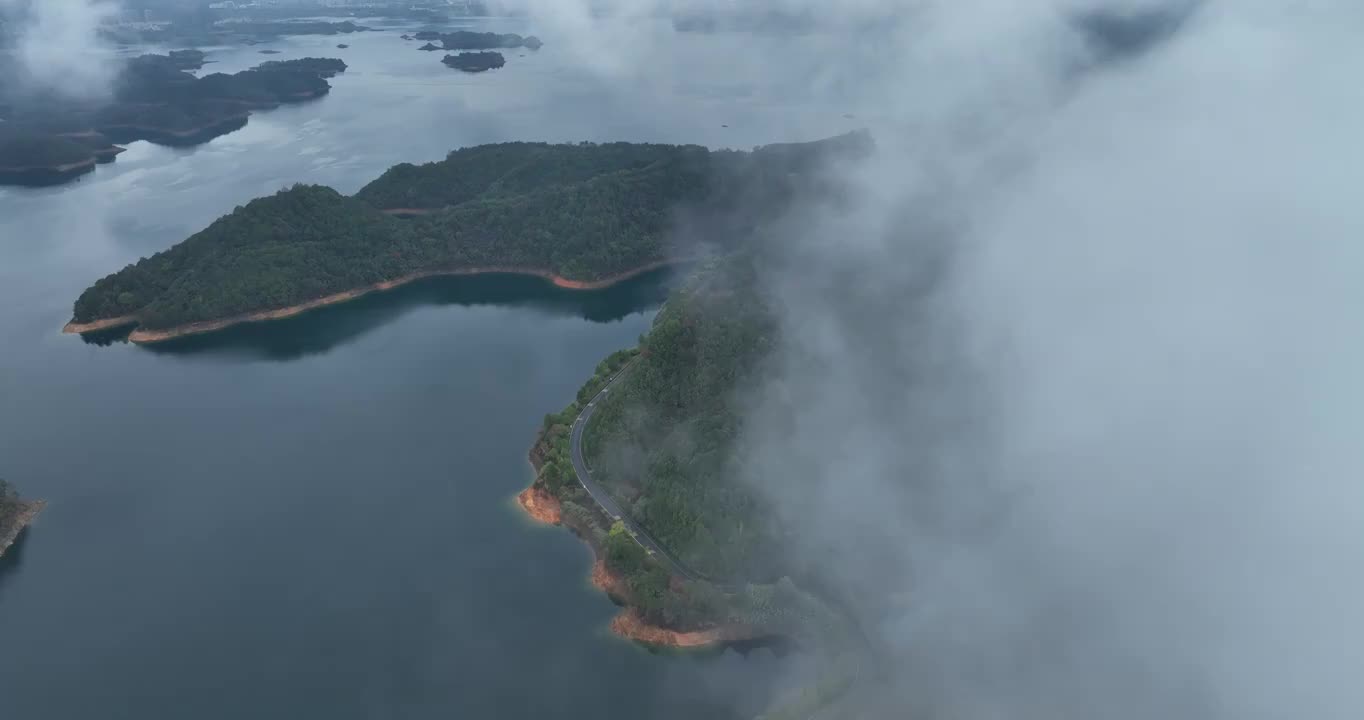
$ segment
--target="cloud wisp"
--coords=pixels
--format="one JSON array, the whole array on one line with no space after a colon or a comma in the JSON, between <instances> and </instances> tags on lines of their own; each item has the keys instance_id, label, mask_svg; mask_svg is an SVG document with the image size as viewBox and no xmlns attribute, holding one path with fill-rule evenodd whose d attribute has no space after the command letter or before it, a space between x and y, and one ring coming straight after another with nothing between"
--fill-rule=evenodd
<instances>
[{"instance_id":1,"label":"cloud wisp","mask_svg":"<svg viewBox=\"0 0 1364 720\"><path fill-rule=\"evenodd\" d=\"M1350 90L1364 61L1364 6L1348 0L1288 4L1274 0L1039 0L1035 2L865 0L856 9L888 18L876 26L814 33L799 57L768 56L780 43L729 44L736 74L819 93L830 89L873 128L880 151L845 179L861 191L853 209L803 208L792 217L781 249L761 269L782 333L765 382L744 392L748 413L736 475L750 482L799 533L791 550L847 589L893 661L887 687L865 688L870 713L990 720L1074 718L1248 720L1304 716L1334 720L1364 716L1364 689L1354 680L1363 650L1364 458L1364 338L1352 316L1364 293L1364 211L1353 194L1362 185L1364 102ZM639 13L628 6L530 3L539 20L585 33L615 33ZM676 72L661 47L588 35L604 73ZM839 11L832 4L786 0L817 14Z\"/></svg>"},{"instance_id":2,"label":"cloud wisp","mask_svg":"<svg viewBox=\"0 0 1364 720\"><path fill-rule=\"evenodd\" d=\"M103 96L111 91L113 71L98 35L100 25L116 15L119 6L112 0L0 0L0 15L7 19L16 37L14 52L23 82L38 89L78 98Z\"/></svg>"},{"instance_id":3,"label":"cloud wisp","mask_svg":"<svg viewBox=\"0 0 1364 720\"><path fill-rule=\"evenodd\" d=\"M785 344L775 377L754 396L745 474L800 526L815 529L802 550L829 559L827 569L862 598L901 663L888 706L955 718L1348 718L1364 713L1364 696L1352 677L1364 628L1352 609L1363 603L1364 453L1349 439L1364 420L1360 373L1364 339L1350 320L1364 282L1364 254L1356 242L1364 217L1351 195L1364 149L1349 130L1364 119L1364 104L1342 89L1364 55L1349 38L1361 27L1358 5L1329 1L1291 10L1276 2L1209 2L1164 44L1139 58L1095 72L1076 85L1057 86L1053 50L1067 47L1066 30L1038 6L1020 12L1004 37L980 33L984 3L943 5L941 46L1009 57L1036 71L996 67L992 58L944 66L911 50L900 67L907 86L930 91L897 95L914 130L858 176L866 201L848 216L804 218L799 258L766 275L783 322ZM802 267L836 268L817 280Z\"/></svg>"}]
</instances>

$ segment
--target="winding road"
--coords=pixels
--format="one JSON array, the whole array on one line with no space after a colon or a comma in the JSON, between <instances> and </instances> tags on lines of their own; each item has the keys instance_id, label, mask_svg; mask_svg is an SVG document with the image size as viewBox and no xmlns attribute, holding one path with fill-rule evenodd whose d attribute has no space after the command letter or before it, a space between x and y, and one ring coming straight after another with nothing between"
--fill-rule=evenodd
<instances>
[{"instance_id":1,"label":"winding road","mask_svg":"<svg viewBox=\"0 0 1364 720\"><path fill-rule=\"evenodd\" d=\"M605 513L615 520L620 521L633 538L649 553L667 566L671 573L693 581L709 582L724 590L731 590L735 588L716 583L688 567L669 552L628 514L624 512L613 497L593 479L583 453L582 442L588 424L600 404L625 376L637 361L632 361L619 370L587 404L574 421L571 431L571 457L575 475L582 486Z\"/></svg>"},{"instance_id":2,"label":"winding road","mask_svg":"<svg viewBox=\"0 0 1364 720\"><path fill-rule=\"evenodd\" d=\"M717 583L694 571L666 550L643 528L625 513L613 497L593 479L582 449L582 442L588 424L601 403L635 365L637 359L628 363L614 374L598 393L587 403L575 420L571 429L570 448L573 467L580 484L607 515L620 522L638 543L648 552L667 566L672 574L694 581L708 582L725 592L736 592L740 586ZM808 720L820 720L834 717L834 713L843 711L842 698L853 694L849 687L832 703L816 708L807 716ZM859 662L853 674L853 687L862 681L862 662ZM870 643L863 632L864 642Z\"/></svg>"}]
</instances>

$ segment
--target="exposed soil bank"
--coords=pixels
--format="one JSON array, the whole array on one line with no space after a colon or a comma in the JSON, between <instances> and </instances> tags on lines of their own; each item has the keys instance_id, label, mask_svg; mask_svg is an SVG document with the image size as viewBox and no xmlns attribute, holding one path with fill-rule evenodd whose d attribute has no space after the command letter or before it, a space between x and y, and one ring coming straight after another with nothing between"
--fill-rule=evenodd
<instances>
[{"instance_id":1,"label":"exposed soil bank","mask_svg":"<svg viewBox=\"0 0 1364 720\"><path fill-rule=\"evenodd\" d=\"M83 334L113 329L133 325L138 322L137 316L132 315L118 317L95 321L88 323L77 323L73 321L63 327L63 332L69 334Z\"/></svg>"},{"instance_id":2,"label":"exposed soil bank","mask_svg":"<svg viewBox=\"0 0 1364 720\"><path fill-rule=\"evenodd\" d=\"M192 323L165 329L137 329L128 336L131 342L142 344L162 342L188 336L214 332L241 324L283 319L296 316L310 310L351 301L372 293L391 290L420 280L437 277L470 276L488 274L507 274L540 277L563 289L578 290L593 290L604 289L646 273L672 265L675 261L657 261L601 280L589 281L570 280L547 270L496 266L419 272L396 279L377 283L363 288L338 293L284 308L248 313L219 320ZM69 322L62 331L69 334L82 334L137 324L139 320L135 314L85 323Z\"/></svg>"},{"instance_id":3,"label":"exposed soil bank","mask_svg":"<svg viewBox=\"0 0 1364 720\"><path fill-rule=\"evenodd\" d=\"M632 610L626 610L613 619L610 626L615 634L633 641L654 646L685 649L695 649L712 648L730 644L758 639L761 635L746 627L736 625L719 627L705 630L684 632L665 629L647 624Z\"/></svg>"},{"instance_id":4,"label":"exposed soil bank","mask_svg":"<svg viewBox=\"0 0 1364 720\"><path fill-rule=\"evenodd\" d=\"M45 500L27 502L25 508L19 512L13 524L4 535L0 535L0 557L4 554L24 530L38 515L46 506Z\"/></svg>"},{"instance_id":5,"label":"exposed soil bank","mask_svg":"<svg viewBox=\"0 0 1364 720\"><path fill-rule=\"evenodd\" d=\"M712 649L761 638L765 636L746 626L730 625L695 631L680 631L649 624L630 606L628 589L623 579L610 571L605 564L602 549L593 542L591 528L579 527L565 521L560 502L539 481L538 474L545 457L542 441L545 434L542 429L529 453L531 463L537 474L537 479L517 496L519 506L538 521L567 527L592 550L594 561L590 577L593 586L606 594L623 609L611 622L610 627L613 633L624 639L656 647L686 649Z\"/></svg>"},{"instance_id":6,"label":"exposed soil bank","mask_svg":"<svg viewBox=\"0 0 1364 720\"><path fill-rule=\"evenodd\" d=\"M558 500L538 486L532 485L518 494L517 499L518 503L523 510L536 521L551 525L560 525L562 521L561 505Z\"/></svg>"}]
</instances>

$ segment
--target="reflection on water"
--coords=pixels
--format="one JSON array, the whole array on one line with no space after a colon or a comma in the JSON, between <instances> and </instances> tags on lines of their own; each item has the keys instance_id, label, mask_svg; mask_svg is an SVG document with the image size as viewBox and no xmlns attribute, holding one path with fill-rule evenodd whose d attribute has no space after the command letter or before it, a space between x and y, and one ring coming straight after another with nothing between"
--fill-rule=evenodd
<instances>
[{"instance_id":1,"label":"reflection on water","mask_svg":"<svg viewBox=\"0 0 1364 720\"><path fill-rule=\"evenodd\" d=\"M561 289L538 277L503 274L429 278L386 292L371 294L344 304L317 309L295 317L282 320L241 325L214 333L189 337L142 347L159 354L190 356L224 356L283 361L326 352L353 341L408 312L423 306L472 306L491 305L528 309L551 315L578 317L597 323L615 322L633 314L658 308L666 298L676 273L666 269L647 273L602 290L580 291ZM82 335L86 343L102 347L127 340L129 328Z\"/></svg>"},{"instance_id":2,"label":"reflection on water","mask_svg":"<svg viewBox=\"0 0 1364 720\"><path fill-rule=\"evenodd\" d=\"M31 525L22 529L10 547L0 559L0 597L3 597L3 589L6 577L19 569L22 562L24 549L28 535L31 533Z\"/></svg>"}]
</instances>

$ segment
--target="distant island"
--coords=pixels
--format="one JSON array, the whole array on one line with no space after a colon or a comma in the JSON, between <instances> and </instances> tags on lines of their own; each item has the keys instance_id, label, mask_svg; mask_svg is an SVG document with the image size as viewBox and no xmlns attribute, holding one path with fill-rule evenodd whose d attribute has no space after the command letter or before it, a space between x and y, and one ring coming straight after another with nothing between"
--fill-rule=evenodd
<instances>
[{"instance_id":1,"label":"distant island","mask_svg":"<svg viewBox=\"0 0 1364 720\"><path fill-rule=\"evenodd\" d=\"M505 58L501 53L493 51L481 51L479 52L465 52L454 55L446 55L442 61L447 67L471 73L482 72L503 67L505 63Z\"/></svg>"},{"instance_id":2,"label":"distant island","mask_svg":"<svg viewBox=\"0 0 1364 720\"><path fill-rule=\"evenodd\" d=\"M100 36L107 41L124 44L156 43L207 46L219 45L252 44L292 35L320 35L327 36L367 32L373 29L350 21L332 22L315 20L283 18L277 20L242 18L215 19L210 17L183 18L178 22L135 29L123 28L101 28Z\"/></svg>"},{"instance_id":3,"label":"distant island","mask_svg":"<svg viewBox=\"0 0 1364 720\"><path fill-rule=\"evenodd\" d=\"M26 501L20 498L16 490L4 479L0 479L0 557L7 551L45 506L44 501Z\"/></svg>"},{"instance_id":4,"label":"distant island","mask_svg":"<svg viewBox=\"0 0 1364 720\"><path fill-rule=\"evenodd\" d=\"M300 185L244 205L177 245L96 282L77 299L67 333L85 333L136 325L131 341L156 342L255 321L280 318L432 276L499 272L535 275L571 289L601 288L699 251L675 244L668 229L683 216L696 227L746 227L783 206L799 189L824 182L820 169L841 157L867 152L872 141L867 133L854 133L818 142L772 145L745 152L686 146L620 143L553 145L538 143L508 143L464 148L426 165L399 164L349 198L326 187Z\"/></svg>"},{"instance_id":5,"label":"distant island","mask_svg":"<svg viewBox=\"0 0 1364 720\"><path fill-rule=\"evenodd\" d=\"M536 36L523 36L511 33L503 34L488 32L458 31L446 33L431 31L422 31L411 36L416 40L431 41L441 41L443 50L481 50L525 48L536 50L544 45Z\"/></svg>"},{"instance_id":6,"label":"distant island","mask_svg":"<svg viewBox=\"0 0 1364 720\"><path fill-rule=\"evenodd\" d=\"M112 161L123 149L118 145L141 140L172 146L188 146L202 143L245 126L251 111L318 98L331 91L327 79L347 68L342 60L319 58L267 62L248 70L229 75L217 73L198 78L186 71L200 68L205 62L204 52L183 49L164 55L145 55L129 59L116 78L113 97L106 101L77 101L50 95L37 96L23 91L17 83L0 83L0 164L0 184L34 186L62 184L93 170L98 163Z\"/></svg>"}]
</instances>

